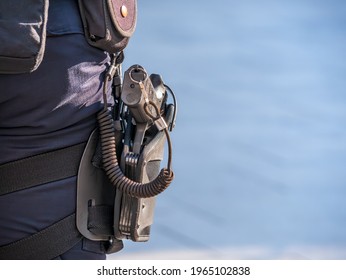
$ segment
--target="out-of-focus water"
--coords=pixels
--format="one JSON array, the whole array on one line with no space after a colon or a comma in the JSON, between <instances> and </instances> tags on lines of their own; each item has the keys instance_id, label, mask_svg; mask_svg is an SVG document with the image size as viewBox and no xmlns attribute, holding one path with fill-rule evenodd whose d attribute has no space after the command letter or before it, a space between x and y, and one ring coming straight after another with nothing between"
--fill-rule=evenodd
<instances>
[{"instance_id":1,"label":"out-of-focus water","mask_svg":"<svg viewBox=\"0 0 346 280\"><path fill-rule=\"evenodd\" d=\"M125 250L108 258L167 258L184 259L188 258L273 259L281 258L296 259L346 259L346 129L346 2L337 0L323 1L295 0L291 1L257 0L174 1L140 0L137 30L126 52L126 67L136 63L143 65L148 71L162 74L164 81L173 88L179 101L178 122L172 136L174 147L173 166L176 178L170 188L158 197L154 223L150 241L146 243L125 242Z\"/></svg>"}]
</instances>

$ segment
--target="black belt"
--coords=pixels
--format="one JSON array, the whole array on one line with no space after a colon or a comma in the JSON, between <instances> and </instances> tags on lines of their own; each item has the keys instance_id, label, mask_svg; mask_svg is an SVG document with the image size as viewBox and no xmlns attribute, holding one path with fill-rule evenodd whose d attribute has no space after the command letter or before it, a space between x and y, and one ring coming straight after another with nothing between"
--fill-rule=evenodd
<instances>
[{"instance_id":1,"label":"black belt","mask_svg":"<svg viewBox=\"0 0 346 280\"><path fill-rule=\"evenodd\" d=\"M46 153L37 155L23 159L0 165L0 195L26 189L38 185L59 180L77 175L80 161L86 143L82 143ZM77 229L75 219L75 214L71 215L33 235L7 245L0 247L0 259L36 259L40 260L47 259L52 259L62 254L71 248L81 240L82 236Z\"/></svg>"},{"instance_id":2,"label":"black belt","mask_svg":"<svg viewBox=\"0 0 346 280\"><path fill-rule=\"evenodd\" d=\"M37 155L0 165L0 195L1 195L43 184L54 181L59 180L77 175L80 161L86 143L79 144Z\"/></svg>"}]
</instances>

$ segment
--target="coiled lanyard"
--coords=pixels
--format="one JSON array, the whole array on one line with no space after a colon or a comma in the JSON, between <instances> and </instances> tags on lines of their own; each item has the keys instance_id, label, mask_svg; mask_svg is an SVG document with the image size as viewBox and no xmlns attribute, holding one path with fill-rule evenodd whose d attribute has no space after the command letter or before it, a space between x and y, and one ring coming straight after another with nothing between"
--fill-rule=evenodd
<instances>
[{"instance_id":1,"label":"coiled lanyard","mask_svg":"<svg viewBox=\"0 0 346 280\"><path fill-rule=\"evenodd\" d=\"M99 126L102 151L103 167L112 185L124 193L132 197L141 198L146 198L155 196L161 193L170 185L174 178L174 174L171 168L172 156L172 145L168 129L169 129L162 116L161 116L159 108L152 102L146 103L144 110L154 123L159 123L159 129L164 131L167 139L168 147L168 160L166 168L162 168L158 176L153 181L146 183L142 183L136 182L126 177L123 173L119 165L116 152L116 144L114 120L110 111L108 108L107 93L108 83L112 81L115 76L121 76L121 64L124 58L123 52L122 52L113 58L113 62L108 71L105 78L103 88L103 94L104 108L98 113L97 118ZM170 127L170 131L172 129L175 122L176 112L176 108L175 106L173 121ZM149 106L153 107L156 114L154 115L149 111ZM170 88L166 86L171 93L176 104L176 100L173 92ZM163 121L165 125L161 125Z\"/></svg>"}]
</instances>

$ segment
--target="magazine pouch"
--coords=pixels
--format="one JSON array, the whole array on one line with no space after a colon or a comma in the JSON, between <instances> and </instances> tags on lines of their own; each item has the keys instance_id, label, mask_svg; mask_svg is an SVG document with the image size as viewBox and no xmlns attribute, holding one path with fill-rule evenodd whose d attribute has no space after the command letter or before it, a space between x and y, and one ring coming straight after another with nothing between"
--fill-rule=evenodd
<instances>
[{"instance_id":1,"label":"magazine pouch","mask_svg":"<svg viewBox=\"0 0 346 280\"><path fill-rule=\"evenodd\" d=\"M89 44L110 53L116 53L122 50L127 46L129 39L132 35L136 27L137 11L137 0L79 0L80 11L83 23L85 36Z\"/></svg>"},{"instance_id":2,"label":"magazine pouch","mask_svg":"<svg viewBox=\"0 0 346 280\"><path fill-rule=\"evenodd\" d=\"M19 1L7 0L0 0L0 36L1 40L0 49L0 74L15 74L32 72L38 68L43 58L45 48L46 36L46 30L48 14L48 0L23 0Z\"/></svg>"}]
</instances>

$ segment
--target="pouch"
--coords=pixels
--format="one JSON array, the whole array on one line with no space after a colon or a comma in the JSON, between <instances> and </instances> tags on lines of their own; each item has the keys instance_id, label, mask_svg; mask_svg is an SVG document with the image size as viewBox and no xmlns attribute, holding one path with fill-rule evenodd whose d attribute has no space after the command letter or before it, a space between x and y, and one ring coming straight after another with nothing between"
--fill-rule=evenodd
<instances>
[{"instance_id":1,"label":"pouch","mask_svg":"<svg viewBox=\"0 0 346 280\"><path fill-rule=\"evenodd\" d=\"M116 53L122 50L127 46L129 39L135 30L137 17L137 0L79 0L79 5L85 33L86 39L90 45L111 53Z\"/></svg>"},{"instance_id":2,"label":"pouch","mask_svg":"<svg viewBox=\"0 0 346 280\"><path fill-rule=\"evenodd\" d=\"M37 69L43 58L45 48L46 36L46 30L48 15L48 0L23 0L19 1L7 0L0 0L0 36L1 40L0 49L0 74L11 74L28 73Z\"/></svg>"}]
</instances>

